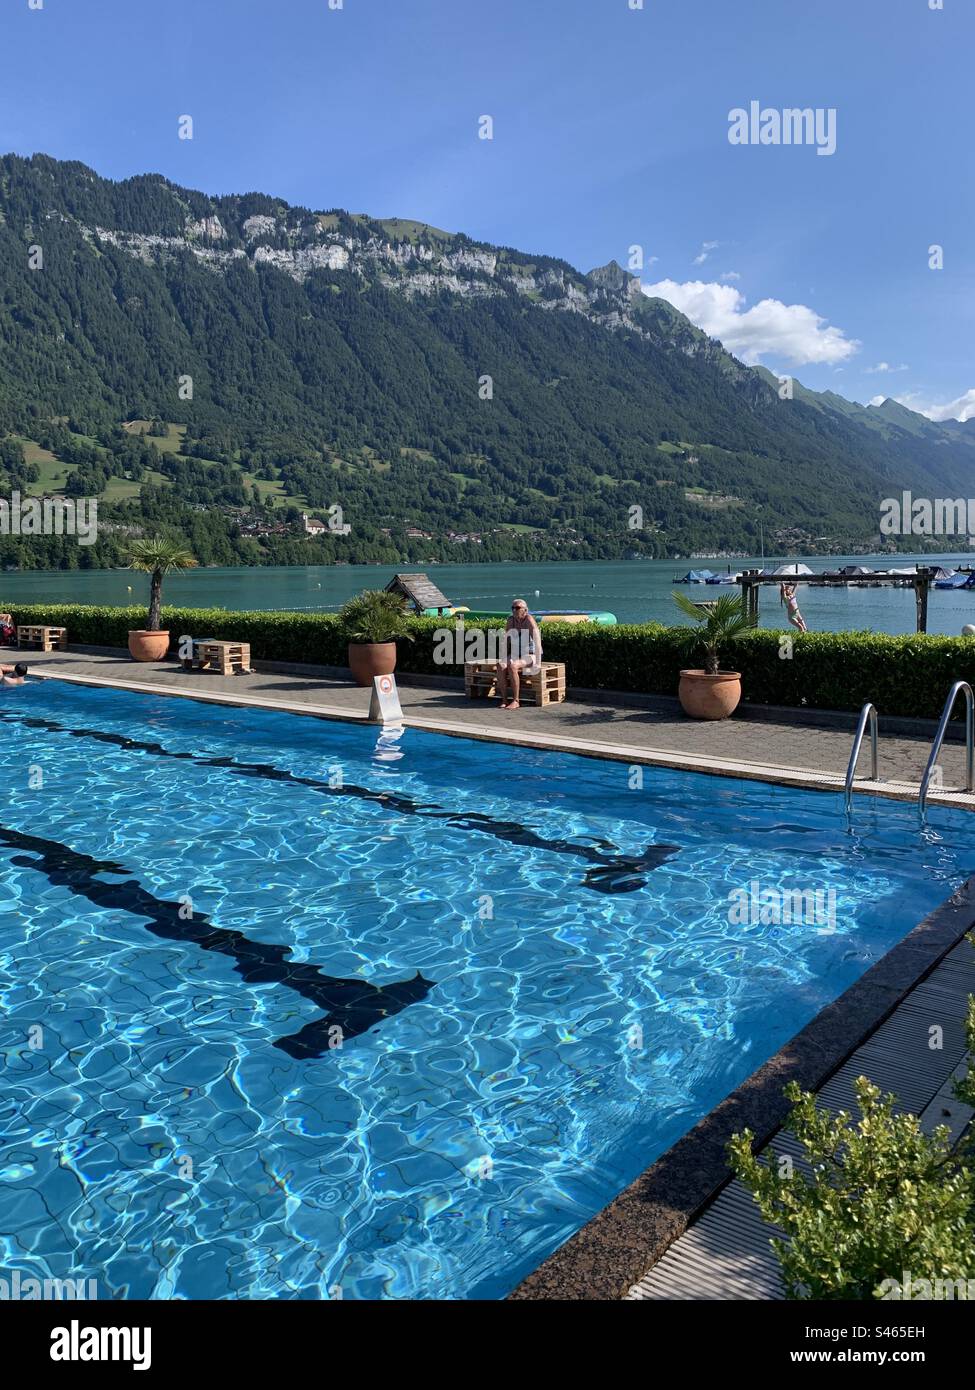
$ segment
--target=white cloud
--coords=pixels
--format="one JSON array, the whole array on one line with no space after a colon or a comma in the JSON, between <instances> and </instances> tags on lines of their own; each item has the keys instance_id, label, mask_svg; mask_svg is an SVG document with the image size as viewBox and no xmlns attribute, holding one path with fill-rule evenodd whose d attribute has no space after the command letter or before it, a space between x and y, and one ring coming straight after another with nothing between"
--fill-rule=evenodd
<instances>
[{"instance_id":1,"label":"white cloud","mask_svg":"<svg viewBox=\"0 0 975 1390\"><path fill-rule=\"evenodd\" d=\"M941 422L952 418L963 422L975 418L975 388L971 388L953 401L945 405L938 405L930 407L924 412L930 419Z\"/></svg>"},{"instance_id":2,"label":"white cloud","mask_svg":"<svg viewBox=\"0 0 975 1390\"><path fill-rule=\"evenodd\" d=\"M971 388L960 396L945 404L928 403L912 404L911 408L917 410L933 421L941 422L953 419L963 422L975 418L975 388ZM916 395L910 399L916 402Z\"/></svg>"},{"instance_id":3,"label":"white cloud","mask_svg":"<svg viewBox=\"0 0 975 1390\"><path fill-rule=\"evenodd\" d=\"M882 361L872 367L866 368L866 373L871 374L898 372L910 370L906 363L896 367L885 361Z\"/></svg>"},{"instance_id":4,"label":"white cloud","mask_svg":"<svg viewBox=\"0 0 975 1390\"><path fill-rule=\"evenodd\" d=\"M859 342L846 336L843 330L829 325L809 307L799 304L787 305L775 299L764 299L749 308L745 308L745 296L732 286L713 282L691 281L680 283L666 279L642 287L647 295L665 299L686 315L691 321L751 365L770 353L782 356L797 366L812 363L834 364L848 359L859 350Z\"/></svg>"},{"instance_id":5,"label":"white cloud","mask_svg":"<svg viewBox=\"0 0 975 1390\"><path fill-rule=\"evenodd\" d=\"M722 273L720 277L721 282L737 281L741 279L740 274L733 271Z\"/></svg>"},{"instance_id":6,"label":"white cloud","mask_svg":"<svg viewBox=\"0 0 975 1390\"><path fill-rule=\"evenodd\" d=\"M964 421L975 418L975 387L949 402L940 404L924 400L917 391L892 397L900 404L936 422L952 420ZM869 405L880 405L888 397L880 395L870 399Z\"/></svg>"},{"instance_id":7,"label":"white cloud","mask_svg":"<svg viewBox=\"0 0 975 1390\"><path fill-rule=\"evenodd\" d=\"M719 247L720 243L717 241L705 241L702 244L701 252L694 259L693 264L698 265L703 264L708 258L711 252Z\"/></svg>"}]
</instances>

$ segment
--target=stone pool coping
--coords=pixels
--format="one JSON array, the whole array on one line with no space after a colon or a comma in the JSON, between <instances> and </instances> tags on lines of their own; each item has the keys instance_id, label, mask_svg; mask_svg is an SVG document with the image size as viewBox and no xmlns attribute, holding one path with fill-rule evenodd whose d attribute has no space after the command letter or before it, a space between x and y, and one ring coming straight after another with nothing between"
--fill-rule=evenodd
<instances>
[{"instance_id":1,"label":"stone pool coping","mask_svg":"<svg viewBox=\"0 0 975 1390\"><path fill-rule=\"evenodd\" d=\"M794 1080L805 1090L818 1091L975 926L975 880L972 876L856 981L565 1243L549 1256L508 1295L509 1300L620 1301L732 1179L725 1154L730 1137L746 1127L752 1130L761 1149L781 1127L792 1107L782 1094L787 1083Z\"/></svg>"},{"instance_id":2,"label":"stone pool coping","mask_svg":"<svg viewBox=\"0 0 975 1390\"><path fill-rule=\"evenodd\" d=\"M543 751L560 752L632 765L640 764L821 791L843 791L844 779L840 775L766 763L718 757L631 744L608 743L594 740L499 726L485 726L404 712L403 726L454 737L501 743ZM115 688L143 694L183 698L244 708L260 708L367 726L371 725L367 714L346 707L257 696L231 690L209 690L150 681L86 675L61 669L49 671L35 665L31 671L39 679L54 679L82 685ZM855 796L868 795L903 801L917 801L919 791L914 783L856 779ZM975 794L931 787L927 803L975 811Z\"/></svg>"},{"instance_id":3,"label":"stone pool coping","mask_svg":"<svg viewBox=\"0 0 975 1390\"><path fill-rule=\"evenodd\" d=\"M828 728L853 733L858 712L806 706L785 706L753 703L743 699L731 717L730 723L755 722L790 725L807 728ZM566 693L568 702L631 710L666 711L674 714L683 713L678 696L575 686L569 684ZM317 678L345 685L352 683L349 668L328 665L255 659L252 664L253 671L260 674ZM904 736L921 738L931 743L940 720L890 715L880 711L878 717L881 736ZM400 687L461 693L465 691L464 678L397 670L396 678ZM126 648L71 643L71 654L109 657L131 668L131 656ZM964 722L956 717L949 722L945 734L945 743L964 742Z\"/></svg>"}]
</instances>

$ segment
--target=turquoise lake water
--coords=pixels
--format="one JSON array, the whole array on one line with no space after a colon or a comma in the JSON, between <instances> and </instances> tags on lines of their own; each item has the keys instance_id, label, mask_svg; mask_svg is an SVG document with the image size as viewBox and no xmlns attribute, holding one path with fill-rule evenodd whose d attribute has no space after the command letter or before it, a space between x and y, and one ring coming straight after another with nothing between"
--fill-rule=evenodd
<instances>
[{"instance_id":1,"label":"turquoise lake water","mask_svg":"<svg viewBox=\"0 0 975 1390\"><path fill-rule=\"evenodd\" d=\"M512 596L524 596L532 606L554 609L595 608L613 611L622 622L680 620L671 598L674 577L696 567L724 571L728 562L702 560L426 566L427 571L450 600L474 608L509 609ZM209 569L168 577L164 594L170 603L188 606L218 606L230 609L287 609L333 611L362 588L385 586L396 566L366 566ZM865 629L891 634L915 631L914 592L886 589L800 591L801 608L811 630ZM125 571L11 573L0 577L0 607L16 601L68 601L101 604L141 602L147 586L143 577ZM964 624L975 621L975 591L935 591L930 598L929 632L957 635ZM971 563L972 556L839 557L806 561L816 571L848 564L905 567L920 559L925 563ZM760 619L763 626L787 626L776 589L762 591ZM730 562L732 571L763 564L757 559ZM691 592L712 596L727 590L694 588ZM767 565L787 562L768 558Z\"/></svg>"},{"instance_id":2,"label":"turquoise lake water","mask_svg":"<svg viewBox=\"0 0 975 1390\"><path fill-rule=\"evenodd\" d=\"M0 1267L40 1277L97 1279L100 1298L500 1298L948 895L973 867L967 814L936 807L923 830L912 806L861 797L850 830L838 796L650 768L636 789L625 766L407 731L402 736L308 718L46 682L4 691L0 703L5 808L0 826ZM732 922L728 905L754 882L766 891L835 894L831 923Z\"/></svg>"}]
</instances>

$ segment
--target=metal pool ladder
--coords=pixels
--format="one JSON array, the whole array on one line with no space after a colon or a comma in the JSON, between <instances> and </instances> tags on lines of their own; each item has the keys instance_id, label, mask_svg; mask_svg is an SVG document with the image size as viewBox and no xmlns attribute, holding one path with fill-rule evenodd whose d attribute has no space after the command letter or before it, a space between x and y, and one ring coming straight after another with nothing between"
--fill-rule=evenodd
<instances>
[{"instance_id":1,"label":"metal pool ladder","mask_svg":"<svg viewBox=\"0 0 975 1390\"><path fill-rule=\"evenodd\" d=\"M868 702L862 707L854 740L845 780L845 807L847 814L851 812L853 787L857 765L868 720L870 724L871 748L871 781L878 782L878 718L877 711L874 705Z\"/></svg>"},{"instance_id":2,"label":"metal pool ladder","mask_svg":"<svg viewBox=\"0 0 975 1390\"><path fill-rule=\"evenodd\" d=\"M937 761L950 718L959 693L964 691L966 706L966 781L965 790L970 793L975 789L975 698L971 685L964 681L958 681L952 687L947 698L925 771L919 788L919 811L924 815L929 784L936 767Z\"/></svg>"}]
</instances>

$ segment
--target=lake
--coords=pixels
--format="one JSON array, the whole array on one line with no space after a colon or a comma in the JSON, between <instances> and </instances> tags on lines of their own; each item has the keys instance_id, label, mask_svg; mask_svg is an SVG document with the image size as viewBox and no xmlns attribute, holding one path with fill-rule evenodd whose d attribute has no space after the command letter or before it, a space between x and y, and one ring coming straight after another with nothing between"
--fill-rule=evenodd
<instances>
[{"instance_id":1,"label":"lake","mask_svg":"<svg viewBox=\"0 0 975 1390\"><path fill-rule=\"evenodd\" d=\"M621 622L676 621L678 617L671 598L675 577L693 568L728 569L723 561L638 560L614 562L555 562L425 566L429 575L451 601L477 609L508 609L513 596L524 596L532 608L611 610ZM249 610L334 611L363 588L384 587L395 571L394 565L203 569L166 578L165 598L175 605ZM888 588L800 590L800 607L811 631L870 630L893 634L915 631L914 591ZM125 571L31 571L0 576L0 608L19 602L72 602L115 605L142 601L148 591L147 577ZM929 603L929 632L958 635L964 623L975 622L975 591L932 591ZM912 565L915 561L950 566L972 562L970 555L812 558L804 561L814 570L834 569L850 563L875 567ZM785 613L774 586L761 591L761 626L786 627ZM681 586L684 593L710 597L740 590ZM763 566L761 559L732 561L730 570ZM792 563L792 559L766 559L765 565ZM423 568L402 564L402 570Z\"/></svg>"}]
</instances>

